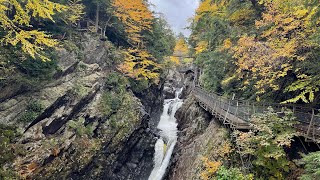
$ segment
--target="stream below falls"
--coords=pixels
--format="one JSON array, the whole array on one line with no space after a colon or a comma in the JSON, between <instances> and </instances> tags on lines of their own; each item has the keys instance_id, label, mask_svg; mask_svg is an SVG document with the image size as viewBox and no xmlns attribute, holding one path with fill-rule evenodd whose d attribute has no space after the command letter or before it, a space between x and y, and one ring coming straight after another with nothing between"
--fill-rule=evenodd
<instances>
[{"instance_id":1,"label":"stream below falls","mask_svg":"<svg viewBox=\"0 0 320 180\"><path fill-rule=\"evenodd\" d=\"M155 145L154 163L154 167L148 179L149 180L161 180L165 174L167 168L169 164L172 153L175 145L177 141L177 125L176 119L174 116L176 112L181 106L183 104L183 100L178 98L182 91L182 88L176 91L174 99L166 99L164 102L163 112L160 118L159 123L157 127L160 131L160 137L157 141Z\"/></svg>"}]
</instances>

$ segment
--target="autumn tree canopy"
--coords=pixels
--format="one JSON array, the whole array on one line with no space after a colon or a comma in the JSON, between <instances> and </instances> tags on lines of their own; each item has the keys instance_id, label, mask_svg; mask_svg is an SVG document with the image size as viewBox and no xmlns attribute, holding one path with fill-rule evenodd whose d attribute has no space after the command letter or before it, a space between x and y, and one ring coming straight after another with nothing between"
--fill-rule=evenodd
<instances>
[{"instance_id":1,"label":"autumn tree canopy","mask_svg":"<svg viewBox=\"0 0 320 180\"><path fill-rule=\"evenodd\" d=\"M188 57L189 55L189 48L186 39L183 34L179 34L177 38L176 39L175 46L173 51L173 55L169 57L168 62L169 60L170 64L177 65L184 63L186 63L192 61L192 59Z\"/></svg>"},{"instance_id":2,"label":"autumn tree canopy","mask_svg":"<svg viewBox=\"0 0 320 180\"><path fill-rule=\"evenodd\" d=\"M47 0L36 1L36 0L19 1L17 0L0 0L0 32L2 32L0 36L0 41L2 46L8 46L8 45L21 48L21 49L25 54L29 55L33 58L39 58L45 61L49 59L44 55L43 50L46 48L51 48L57 46L57 41L52 38L49 34L36 28L32 28L36 25L35 24L34 20L43 21L47 20L50 21L55 22L54 16L59 13L61 13L69 11L67 15L64 20L72 23L76 21L80 18L81 13L81 7L79 11L75 11L75 9L79 10L79 8L74 8L70 11L70 6L57 3ZM71 4L75 5L78 1L70 1Z\"/></svg>"},{"instance_id":3,"label":"autumn tree canopy","mask_svg":"<svg viewBox=\"0 0 320 180\"><path fill-rule=\"evenodd\" d=\"M142 32L151 32L153 29L154 17L152 13L148 8L148 4L143 0L113 0L112 4L115 9L115 16L121 21L124 26L130 44L135 47L128 49L126 54L125 59L123 64L119 66L119 70L130 77L138 79L144 78L153 80L157 81L159 77L159 71L160 65L156 61L154 57L148 51L144 43Z\"/></svg>"},{"instance_id":4,"label":"autumn tree canopy","mask_svg":"<svg viewBox=\"0 0 320 180\"><path fill-rule=\"evenodd\" d=\"M229 94L235 93L240 96L257 100L270 100L282 102L305 103L316 102L319 98L319 76L316 72L320 69L315 65L318 61L319 17L319 2L312 0L308 1L300 0L260 0L256 1L246 0L240 2L235 0L203 0L200 5L193 20L192 27L192 34L190 38L190 43L194 50L198 65L203 68L202 83L205 87L211 90L223 92Z\"/></svg>"},{"instance_id":5,"label":"autumn tree canopy","mask_svg":"<svg viewBox=\"0 0 320 180\"><path fill-rule=\"evenodd\" d=\"M141 0L113 0L112 4L115 8L115 16L118 17L125 27L125 30L131 42L136 45L137 44L141 43L142 35L141 36L142 31L150 31L152 28L152 21L154 18L145 1Z\"/></svg>"}]
</instances>

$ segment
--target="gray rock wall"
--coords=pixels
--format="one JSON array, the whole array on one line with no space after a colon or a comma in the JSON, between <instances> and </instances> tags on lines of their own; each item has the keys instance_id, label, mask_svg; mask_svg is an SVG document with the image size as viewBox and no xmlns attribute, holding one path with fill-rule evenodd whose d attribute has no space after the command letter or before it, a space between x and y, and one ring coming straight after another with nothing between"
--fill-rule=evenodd
<instances>
[{"instance_id":1,"label":"gray rock wall","mask_svg":"<svg viewBox=\"0 0 320 180\"><path fill-rule=\"evenodd\" d=\"M200 179L200 174L202 170L203 164L202 157L208 157L212 158L217 157L216 151L220 145L224 143L227 139L227 132L216 120L212 119L212 116L203 110L194 100L192 96L189 96L181 108L177 111L176 115L179 125L178 127L180 131L178 141L175 150L171 165L168 173L166 179L173 180L183 180Z\"/></svg>"},{"instance_id":2,"label":"gray rock wall","mask_svg":"<svg viewBox=\"0 0 320 180\"><path fill-rule=\"evenodd\" d=\"M59 50L59 66L61 71L56 73L53 80L37 89L25 91L16 90L10 94L9 89L21 88L10 85L6 87L9 93L1 94L0 115L0 124L9 124L19 127L22 136L16 144L23 149L24 153L17 156L14 162L6 164L6 168L12 169L25 178L38 179L142 179L151 172L154 149L155 137L149 128L150 114L155 106L161 105L161 88L156 88L139 98L128 88L126 92L127 104L116 111L106 115L101 110L101 99L106 91L112 93L113 89L104 87L105 79L115 67L110 67L110 44L89 35L84 34L82 43L84 58L81 62L76 54L65 50ZM27 105L34 100L40 101L44 109L32 122L20 122L19 118L28 110ZM68 124L72 122L74 127Z\"/></svg>"}]
</instances>

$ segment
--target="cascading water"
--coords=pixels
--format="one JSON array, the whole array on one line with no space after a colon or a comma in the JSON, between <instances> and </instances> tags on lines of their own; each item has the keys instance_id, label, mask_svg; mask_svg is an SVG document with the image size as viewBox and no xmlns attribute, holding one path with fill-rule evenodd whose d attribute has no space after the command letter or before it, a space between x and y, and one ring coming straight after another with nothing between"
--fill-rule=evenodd
<instances>
[{"instance_id":1,"label":"cascading water","mask_svg":"<svg viewBox=\"0 0 320 180\"><path fill-rule=\"evenodd\" d=\"M149 176L148 180L161 180L163 177L169 164L172 153L175 145L177 141L177 125L176 120L174 116L177 110L182 106L183 100L179 99L179 95L182 93L182 88L177 90L174 99L168 99L164 101L164 106L162 114L157 128L161 130L160 137L157 141L155 145L154 166L150 176Z\"/></svg>"}]
</instances>

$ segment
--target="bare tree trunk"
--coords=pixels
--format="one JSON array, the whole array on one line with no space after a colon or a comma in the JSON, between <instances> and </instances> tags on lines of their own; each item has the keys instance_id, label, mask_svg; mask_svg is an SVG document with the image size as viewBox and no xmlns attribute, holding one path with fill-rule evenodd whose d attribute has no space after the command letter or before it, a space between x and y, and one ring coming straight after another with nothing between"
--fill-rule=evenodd
<instances>
[{"instance_id":1,"label":"bare tree trunk","mask_svg":"<svg viewBox=\"0 0 320 180\"><path fill-rule=\"evenodd\" d=\"M96 16L95 29L97 33L99 29L99 15L100 7L99 3L97 3Z\"/></svg>"},{"instance_id":2,"label":"bare tree trunk","mask_svg":"<svg viewBox=\"0 0 320 180\"><path fill-rule=\"evenodd\" d=\"M257 1L255 0L251 0L252 3L254 7L257 5Z\"/></svg>"},{"instance_id":3,"label":"bare tree trunk","mask_svg":"<svg viewBox=\"0 0 320 180\"><path fill-rule=\"evenodd\" d=\"M109 25L110 19L111 21L112 16L110 16L108 20L105 24L105 26L103 30L103 37L105 37L106 31Z\"/></svg>"}]
</instances>

